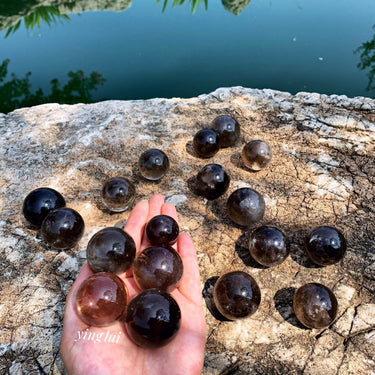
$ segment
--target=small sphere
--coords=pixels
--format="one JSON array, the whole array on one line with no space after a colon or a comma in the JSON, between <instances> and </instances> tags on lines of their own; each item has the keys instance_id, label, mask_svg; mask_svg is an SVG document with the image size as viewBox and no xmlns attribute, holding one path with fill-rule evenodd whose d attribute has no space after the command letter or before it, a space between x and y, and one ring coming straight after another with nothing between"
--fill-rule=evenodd
<instances>
[{"instance_id":1,"label":"small sphere","mask_svg":"<svg viewBox=\"0 0 375 375\"><path fill-rule=\"evenodd\" d=\"M149 240L152 245L173 245L177 240L179 233L179 227L176 221L171 217L167 215L157 215L152 218L147 224L146 229L146 233Z\"/></svg>"},{"instance_id":2,"label":"small sphere","mask_svg":"<svg viewBox=\"0 0 375 375\"><path fill-rule=\"evenodd\" d=\"M288 256L290 252L290 244L284 233L278 228L270 226L263 226L256 229L251 233L249 241L249 250L253 258L262 265L269 267L277 265L283 262Z\"/></svg>"},{"instance_id":3,"label":"small sphere","mask_svg":"<svg viewBox=\"0 0 375 375\"><path fill-rule=\"evenodd\" d=\"M76 299L76 306L78 314L83 321L90 326L104 326L112 323L123 316L127 305L128 293L126 286L118 276L110 273L101 272L90 276L82 283L77 292Z\"/></svg>"},{"instance_id":4,"label":"small sphere","mask_svg":"<svg viewBox=\"0 0 375 375\"><path fill-rule=\"evenodd\" d=\"M88 243L86 252L87 256L87 260L90 267L94 272L108 272L116 274L119 274L124 272L130 268L135 258L136 250L136 246L134 240L130 235L120 228L114 227L109 227L101 230L92 236Z\"/></svg>"},{"instance_id":5,"label":"small sphere","mask_svg":"<svg viewBox=\"0 0 375 375\"><path fill-rule=\"evenodd\" d=\"M134 278L139 288L143 290L154 288L170 291L174 289L178 285L183 273L183 264L180 255L171 247L155 247L157 246L144 249L136 258L133 267L133 272Z\"/></svg>"},{"instance_id":6,"label":"small sphere","mask_svg":"<svg viewBox=\"0 0 375 375\"><path fill-rule=\"evenodd\" d=\"M219 136L214 130L210 129L202 129L196 133L193 139L193 146L195 151L199 156L207 158L212 156L216 154L219 150Z\"/></svg>"},{"instance_id":7,"label":"small sphere","mask_svg":"<svg viewBox=\"0 0 375 375\"><path fill-rule=\"evenodd\" d=\"M236 223L244 226L248 226L262 219L264 214L265 208L265 203L263 197L259 193L252 189L248 188L241 188L236 190L232 193L228 199L227 204L227 210L230 218Z\"/></svg>"},{"instance_id":8,"label":"small sphere","mask_svg":"<svg viewBox=\"0 0 375 375\"><path fill-rule=\"evenodd\" d=\"M228 319L232 320L244 318L254 314L260 305L261 297L260 289L254 278L245 272L239 271L234 271L222 275L216 282L213 293L215 305L221 314Z\"/></svg>"},{"instance_id":9,"label":"small sphere","mask_svg":"<svg viewBox=\"0 0 375 375\"><path fill-rule=\"evenodd\" d=\"M222 195L228 190L230 182L230 178L223 167L217 164L208 164L200 170L197 176L196 181L196 188L199 194L210 200L216 199Z\"/></svg>"},{"instance_id":10,"label":"small sphere","mask_svg":"<svg viewBox=\"0 0 375 375\"><path fill-rule=\"evenodd\" d=\"M272 158L272 152L270 146L266 142L259 140L255 140L248 143L243 147L241 156L244 164L247 168L253 171L259 171L266 167L270 162Z\"/></svg>"},{"instance_id":11,"label":"small sphere","mask_svg":"<svg viewBox=\"0 0 375 375\"><path fill-rule=\"evenodd\" d=\"M42 223L40 232L42 240L52 247L58 249L68 249L74 247L79 241L83 235L84 231L84 222L82 216L76 211L70 208L61 208L50 211Z\"/></svg>"},{"instance_id":12,"label":"small sphere","mask_svg":"<svg viewBox=\"0 0 375 375\"><path fill-rule=\"evenodd\" d=\"M309 328L315 328L319 329L327 327L333 322L336 316L338 305L336 297L328 287L318 283L309 283L300 287L295 293L293 299L293 310L298 320L304 325Z\"/></svg>"},{"instance_id":13,"label":"small sphere","mask_svg":"<svg viewBox=\"0 0 375 375\"><path fill-rule=\"evenodd\" d=\"M51 188L44 187L33 190L29 193L24 200L23 204L22 209L23 214L27 221L33 226L39 229L44 219L51 210L64 207L66 206L65 200L61 194L57 191Z\"/></svg>"},{"instance_id":14,"label":"small sphere","mask_svg":"<svg viewBox=\"0 0 375 375\"><path fill-rule=\"evenodd\" d=\"M140 173L144 178L148 180L155 181L159 180L168 172L169 168L169 160L167 156L163 151L156 149L149 149L140 156L138 164Z\"/></svg>"},{"instance_id":15,"label":"small sphere","mask_svg":"<svg viewBox=\"0 0 375 375\"><path fill-rule=\"evenodd\" d=\"M126 314L126 329L131 339L139 346L146 348L158 348L167 345L176 335L180 327L181 321L181 312L177 303L169 293L158 289L149 289L140 293L129 302Z\"/></svg>"},{"instance_id":16,"label":"small sphere","mask_svg":"<svg viewBox=\"0 0 375 375\"><path fill-rule=\"evenodd\" d=\"M126 210L133 204L135 197L135 187L133 183L126 178L120 177L116 177L108 179L103 185L101 192L101 197L104 204L111 212L122 212Z\"/></svg>"},{"instance_id":17,"label":"small sphere","mask_svg":"<svg viewBox=\"0 0 375 375\"><path fill-rule=\"evenodd\" d=\"M347 246L345 238L341 231L333 227L327 226L320 226L312 230L305 240L305 247L307 254L314 263L324 266L334 264L340 261L344 256L346 252Z\"/></svg>"},{"instance_id":18,"label":"small sphere","mask_svg":"<svg viewBox=\"0 0 375 375\"><path fill-rule=\"evenodd\" d=\"M212 123L212 128L219 136L219 143L220 147L229 147L235 145L240 136L240 126L238 122L233 118L227 115L223 115L216 118Z\"/></svg>"}]
</instances>

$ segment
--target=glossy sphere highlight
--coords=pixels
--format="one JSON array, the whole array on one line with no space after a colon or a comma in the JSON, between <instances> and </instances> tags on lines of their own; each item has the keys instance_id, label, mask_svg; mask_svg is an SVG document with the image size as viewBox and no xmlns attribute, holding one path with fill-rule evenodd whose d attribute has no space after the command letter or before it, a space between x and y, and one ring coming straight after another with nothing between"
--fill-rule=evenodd
<instances>
[{"instance_id":1,"label":"glossy sphere highlight","mask_svg":"<svg viewBox=\"0 0 375 375\"><path fill-rule=\"evenodd\" d=\"M118 274L122 273L129 269L135 259L136 249L135 243L132 237L122 229L115 227L108 227L110 228L105 228L96 233L89 241L86 252L87 254L87 260L90 267L94 272L108 272Z\"/></svg>"},{"instance_id":2,"label":"glossy sphere highlight","mask_svg":"<svg viewBox=\"0 0 375 375\"><path fill-rule=\"evenodd\" d=\"M318 283L308 283L297 289L293 298L293 310L298 320L307 327L320 329L329 326L334 320L336 316L338 304L335 296L330 289L323 285Z\"/></svg>"},{"instance_id":3,"label":"glossy sphere highlight","mask_svg":"<svg viewBox=\"0 0 375 375\"><path fill-rule=\"evenodd\" d=\"M217 164L209 164L202 168L199 172L196 179L196 188L199 194L210 200L216 199L222 195L228 190L230 182L230 178L222 166Z\"/></svg>"},{"instance_id":4,"label":"glossy sphere highlight","mask_svg":"<svg viewBox=\"0 0 375 375\"><path fill-rule=\"evenodd\" d=\"M290 244L284 233L276 227L268 226L263 226L256 229L251 233L249 241L249 249L250 253L255 260L262 265L269 267L277 265L283 262L288 256L290 252Z\"/></svg>"},{"instance_id":5,"label":"glossy sphere highlight","mask_svg":"<svg viewBox=\"0 0 375 375\"><path fill-rule=\"evenodd\" d=\"M149 240L152 245L171 245L175 243L179 234L179 227L176 221L171 217L167 215L157 215L152 218L147 224L146 229L146 233Z\"/></svg>"},{"instance_id":6,"label":"glossy sphere highlight","mask_svg":"<svg viewBox=\"0 0 375 375\"><path fill-rule=\"evenodd\" d=\"M46 188L39 188L32 191L28 194L24 200L23 204L22 209L23 214L27 221L35 227L40 228L43 221L49 212L54 209L59 208L65 207L66 203L63 197L60 193L53 189L44 187Z\"/></svg>"},{"instance_id":7,"label":"glossy sphere highlight","mask_svg":"<svg viewBox=\"0 0 375 375\"><path fill-rule=\"evenodd\" d=\"M126 314L126 329L131 339L138 345L145 348L159 348L169 343L176 335L180 327L181 321L181 312L177 303L169 293L156 289L150 289L140 293L129 302Z\"/></svg>"},{"instance_id":8,"label":"glossy sphere highlight","mask_svg":"<svg viewBox=\"0 0 375 375\"><path fill-rule=\"evenodd\" d=\"M227 147L235 145L240 136L240 126L238 122L233 118L229 116L225 115L224 116L220 116L215 119L212 123L212 128L219 136L219 141L220 147Z\"/></svg>"},{"instance_id":9,"label":"glossy sphere highlight","mask_svg":"<svg viewBox=\"0 0 375 375\"><path fill-rule=\"evenodd\" d=\"M104 204L110 211L115 212L122 212L126 210L133 204L135 197L135 187L133 183L127 179L122 177L115 177L107 180L104 184L102 188L101 193L102 200Z\"/></svg>"},{"instance_id":10,"label":"glossy sphere highlight","mask_svg":"<svg viewBox=\"0 0 375 375\"><path fill-rule=\"evenodd\" d=\"M261 295L259 287L253 277L246 273L241 271L234 271L223 275L216 282L213 293L215 305L221 314L228 319L232 320L244 318L250 316L258 309L261 299Z\"/></svg>"},{"instance_id":11,"label":"glossy sphere highlight","mask_svg":"<svg viewBox=\"0 0 375 375\"><path fill-rule=\"evenodd\" d=\"M140 173L145 179L153 181L159 180L166 174L169 169L169 160L167 156L163 151L156 149L151 149L146 151L140 156L138 164Z\"/></svg>"},{"instance_id":12,"label":"glossy sphere highlight","mask_svg":"<svg viewBox=\"0 0 375 375\"><path fill-rule=\"evenodd\" d=\"M182 276L183 270L183 263L178 253L171 247L150 247L143 250L137 257L133 266L133 274L136 282L140 289L144 290L154 288L170 291L174 289L178 284Z\"/></svg>"},{"instance_id":13,"label":"glossy sphere highlight","mask_svg":"<svg viewBox=\"0 0 375 375\"><path fill-rule=\"evenodd\" d=\"M321 226L312 230L305 240L305 246L307 254L314 263L324 266L331 265L340 261L344 256L346 252L347 246L345 238L342 233L338 229L328 226Z\"/></svg>"},{"instance_id":14,"label":"glossy sphere highlight","mask_svg":"<svg viewBox=\"0 0 375 375\"><path fill-rule=\"evenodd\" d=\"M259 193L252 189L248 188L242 188L233 192L228 199L227 204L227 210L230 218L236 223L244 226L248 226L262 219L264 214L265 208L265 203L263 197Z\"/></svg>"},{"instance_id":15,"label":"glossy sphere highlight","mask_svg":"<svg viewBox=\"0 0 375 375\"><path fill-rule=\"evenodd\" d=\"M209 129L202 129L196 133L193 139L193 144L194 150L199 156L207 158L212 156L216 154L219 150L219 137L217 133L213 130Z\"/></svg>"},{"instance_id":16,"label":"glossy sphere highlight","mask_svg":"<svg viewBox=\"0 0 375 375\"><path fill-rule=\"evenodd\" d=\"M123 315L127 304L128 293L125 285L120 278L113 274L109 273L96 273L85 280L78 289L76 297L76 306L78 314L83 321L90 326L104 326L112 323Z\"/></svg>"},{"instance_id":17,"label":"glossy sphere highlight","mask_svg":"<svg viewBox=\"0 0 375 375\"><path fill-rule=\"evenodd\" d=\"M271 149L267 143L263 141L259 140L255 140L248 143L243 147L241 156L244 164L247 168L253 171L259 171L267 166L270 162L272 158L272 153Z\"/></svg>"},{"instance_id":18,"label":"glossy sphere highlight","mask_svg":"<svg viewBox=\"0 0 375 375\"><path fill-rule=\"evenodd\" d=\"M47 215L42 224L40 233L43 240L52 247L58 249L66 249L74 247L80 240L84 232L84 222L82 216L76 211L70 208L60 208L52 211Z\"/></svg>"}]
</instances>

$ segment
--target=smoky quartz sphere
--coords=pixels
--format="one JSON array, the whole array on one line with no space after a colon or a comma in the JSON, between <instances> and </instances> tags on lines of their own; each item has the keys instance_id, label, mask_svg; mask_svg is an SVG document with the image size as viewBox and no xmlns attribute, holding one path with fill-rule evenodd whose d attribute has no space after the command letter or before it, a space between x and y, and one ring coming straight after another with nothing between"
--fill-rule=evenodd
<instances>
[{"instance_id":1,"label":"smoky quartz sphere","mask_svg":"<svg viewBox=\"0 0 375 375\"><path fill-rule=\"evenodd\" d=\"M132 340L139 346L145 348L158 348L168 344L176 335L180 327L181 321L181 312L177 303L169 293L158 289L149 289L140 293L130 301L126 313L126 320L125 318L127 332Z\"/></svg>"},{"instance_id":2,"label":"smoky quartz sphere","mask_svg":"<svg viewBox=\"0 0 375 375\"><path fill-rule=\"evenodd\" d=\"M171 245L175 243L179 234L179 227L176 221L171 217L167 215L157 215L152 218L146 225L146 233L149 240L152 245Z\"/></svg>"},{"instance_id":3,"label":"smoky quartz sphere","mask_svg":"<svg viewBox=\"0 0 375 375\"><path fill-rule=\"evenodd\" d=\"M251 233L249 241L249 250L252 257L260 264L269 267L277 265L283 262L288 256L290 252L290 245L289 241L283 232L278 228L271 226L263 226L256 229Z\"/></svg>"},{"instance_id":4,"label":"smoky quartz sphere","mask_svg":"<svg viewBox=\"0 0 375 375\"><path fill-rule=\"evenodd\" d=\"M143 290L154 288L158 288L164 290L171 291L178 285L183 273L183 264L180 255L171 247L160 247L156 246L144 249L136 258L133 267L133 272L134 278L139 288Z\"/></svg>"},{"instance_id":5,"label":"smoky quartz sphere","mask_svg":"<svg viewBox=\"0 0 375 375\"><path fill-rule=\"evenodd\" d=\"M224 317L231 320L241 319L252 315L259 307L261 300L261 294L259 286L253 277L242 271L234 271L222 275L216 282L213 293L215 306Z\"/></svg>"},{"instance_id":6,"label":"smoky quartz sphere","mask_svg":"<svg viewBox=\"0 0 375 375\"><path fill-rule=\"evenodd\" d=\"M65 200L61 194L57 191L51 188L45 187L33 190L29 193L24 200L22 208L22 212L27 221L34 227L38 229L40 228L43 221L49 212L54 209L59 208L65 207Z\"/></svg>"},{"instance_id":7,"label":"smoky quartz sphere","mask_svg":"<svg viewBox=\"0 0 375 375\"><path fill-rule=\"evenodd\" d=\"M223 116L220 116L213 120L211 127L219 136L219 143L220 147L227 147L234 146L236 142L240 136L240 126L238 122L233 118L224 114Z\"/></svg>"},{"instance_id":8,"label":"smoky quartz sphere","mask_svg":"<svg viewBox=\"0 0 375 375\"><path fill-rule=\"evenodd\" d=\"M228 190L230 182L230 178L225 170L221 165L215 164L208 164L199 171L196 178L196 189L199 194L210 200L216 199L222 195Z\"/></svg>"},{"instance_id":9,"label":"smoky quartz sphere","mask_svg":"<svg viewBox=\"0 0 375 375\"><path fill-rule=\"evenodd\" d=\"M40 231L41 238L50 246L57 249L68 249L74 247L80 240L84 232L84 221L81 215L73 209L64 207L66 208L61 208L50 211L42 223Z\"/></svg>"},{"instance_id":10,"label":"smoky quartz sphere","mask_svg":"<svg viewBox=\"0 0 375 375\"><path fill-rule=\"evenodd\" d=\"M210 129L202 129L196 133L193 139L193 145L195 153L198 155L205 158L211 157L216 154L219 150L220 146L219 145L219 136L214 130Z\"/></svg>"},{"instance_id":11,"label":"smoky quartz sphere","mask_svg":"<svg viewBox=\"0 0 375 375\"><path fill-rule=\"evenodd\" d=\"M270 162L272 158L272 153L271 149L267 143L263 141L259 140L255 140L248 143L243 147L241 156L244 164L247 168L253 171L259 171L266 167Z\"/></svg>"},{"instance_id":12,"label":"smoky quartz sphere","mask_svg":"<svg viewBox=\"0 0 375 375\"><path fill-rule=\"evenodd\" d=\"M346 252L347 246L345 238L341 231L333 227L327 226L320 226L312 230L305 240L305 247L307 254L314 263L324 266L334 264L340 261L344 256Z\"/></svg>"},{"instance_id":13,"label":"smoky quartz sphere","mask_svg":"<svg viewBox=\"0 0 375 375\"><path fill-rule=\"evenodd\" d=\"M304 325L309 328L315 328L320 329L329 326L335 319L337 312L338 305L336 297L328 287L318 283L309 283L300 287L295 293L293 299L293 310L298 320Z\"/></svg>"},{"instance_id":14,"label":"smoky quartz sphere","mask_svg":"<svg viewBox=\"0 0 375 375\"><path fill-rule=\"evenodd\" d=\"M262 219L264 214L265 208L265 203L263 197L259 193L252 189L248 188L241 188L234 191L229 197L227 201L227 211L230 218L236 223L243 226L248 226Z\"/></svg>"},{"instance_id":15,"label":"smoky quartz sphere","mask_svg":"<svg viewBox=\"0 0 375 375\"><path fill-rule=\"evenodd\" d=\"M119 274L124 272L130 268L135 258L136 250L136 246L134 240L130 235L120 228L114 227L109 227L101 230L93 235L88 243L86 252L87 256L87 260L90 267L94 272L108 272L116 274Z\"/></svg>"},{"instance_id":16,"label":"smoky quartz sphere","mask_svg":"<svg viewBox=\"0 0 375 375\"><path fill-rule=\"evenodd\" d=\"M107 180L103 185L101 190L101 194L102 200L104 204L110 211L115 212L122 212L126 210L133 204L135 197L135 187L133 183L126 178L120 177L115 177Z\"/></svg>"},{"instance_id":17,"label":"smoky quartz sphere","mask_svg":"<svg viewBox=\"0 0 375 375\"><path fill-rule=\"evenodd\" d=\"M144 178L148 180L155 181L159 180L168 172L169 168L169 160L167 156L163 151L156 149L150 149L141 154L138 164L140 173Z\"/></svg>"},{"instance_id":18,"label":"smoky quartz sphere","mask_svg":"<svg viewBox=\"0 0 375 375\"><path fill-rule=\"evenodd\" d=\"M118 276L110 273L100 272L102 273L96 273L84 280L77 292L76 299L76 308L81 320L90 326L104 326L112 323L123 316L127 304L128 294L126 286Z\"/></svg>"}]
</instances>

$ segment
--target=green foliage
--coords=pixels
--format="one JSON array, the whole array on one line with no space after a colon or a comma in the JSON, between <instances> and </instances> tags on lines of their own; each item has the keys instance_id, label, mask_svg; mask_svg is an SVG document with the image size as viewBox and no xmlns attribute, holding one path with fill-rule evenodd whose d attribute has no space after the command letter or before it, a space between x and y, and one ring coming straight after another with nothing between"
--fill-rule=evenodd
<instances>
[{"instance_id":1,"label":"green foliage","mask_svg":"<svg viewBox=\"0 0 375 375\"><path fill-rule=\"evenodd\" d=\"M366 90L371 91L375 90L375 85L374 81L375 77L375 35L371 40L363 43L360 47L355 50L355 54L360 52L360 58L361 62L356 66L362 70L370 69L367 75L369 79L369 82ZM375 24L373 28L375 31Z\"/></svg>"},{"instance_id":2,"label":"green foliage","mask_svg":"<svg viewBox=\"0 0 375 375\"><path fill-rule=\"evenodd\" d=\"M189 1L191 4L191 12L194 14L198 8L200 3L203 2L204 2L206 11L208 8L208 0L189 0ZM184 4L185 0L173 0L172 5L172 7L177 6ZM164 12L168 4L168 0L164 0L163 5L162 12ZM156 4L158 4L160 1L161 0L156 0Z\"/></svg>"},{"instance_id":3,"label":"green foliage","mask_svg":"<svg viewBox=\"0 0 375 375\"><path fill-rule=\"evenodd\" d=\"M79 70L75 72L71 71L68 74L69 79L67 83L61 87L59 80L55 78L50 81L51 93L46 96L42 89L38 89L33 93L31 90L31 85L30 80L31 72L28 72L23 78L19 78L12 72L10 79L6 80L8 73L8 67L10 60L6 58L0 66L0 113L7 113L17 108L23 107L27 107L50 102L65 104L72 104L81 102L88 103L93 102L92 91L97 89L99 85L103 85L105 80L100 73L93 71L87 78L83 71Z\"/></svg>"}]
</instances>

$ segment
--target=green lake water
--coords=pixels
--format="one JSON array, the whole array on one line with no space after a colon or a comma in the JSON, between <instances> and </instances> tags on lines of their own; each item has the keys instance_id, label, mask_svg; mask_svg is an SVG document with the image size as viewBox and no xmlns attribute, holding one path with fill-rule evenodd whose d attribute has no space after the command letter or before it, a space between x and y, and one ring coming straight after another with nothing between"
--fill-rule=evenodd
<instances>
[{"instance_id":1,"label":"green lake water","mask_svg":"<svg viewBox=\"0 0 375 375\"><path fill-rule=\"evenodd\" d=\"M167 2L163 11L163 1L93 0L72 1L68 0L3 0L0 5L0 111L5 113L15 107L35 104L46 101L75 102L108 99L145 99L155 97L190 97L209 92L223 86L242 86L261 89L268 88L291 92L310 91L328 94L344 94L348 96L374 96L375 84L372 80L375 73L375 0L270 0L234 1L186 1L181 5L172 6L174 1ZM194 3L197 9L192 12Z\"/></svg>"}]
</instances>

